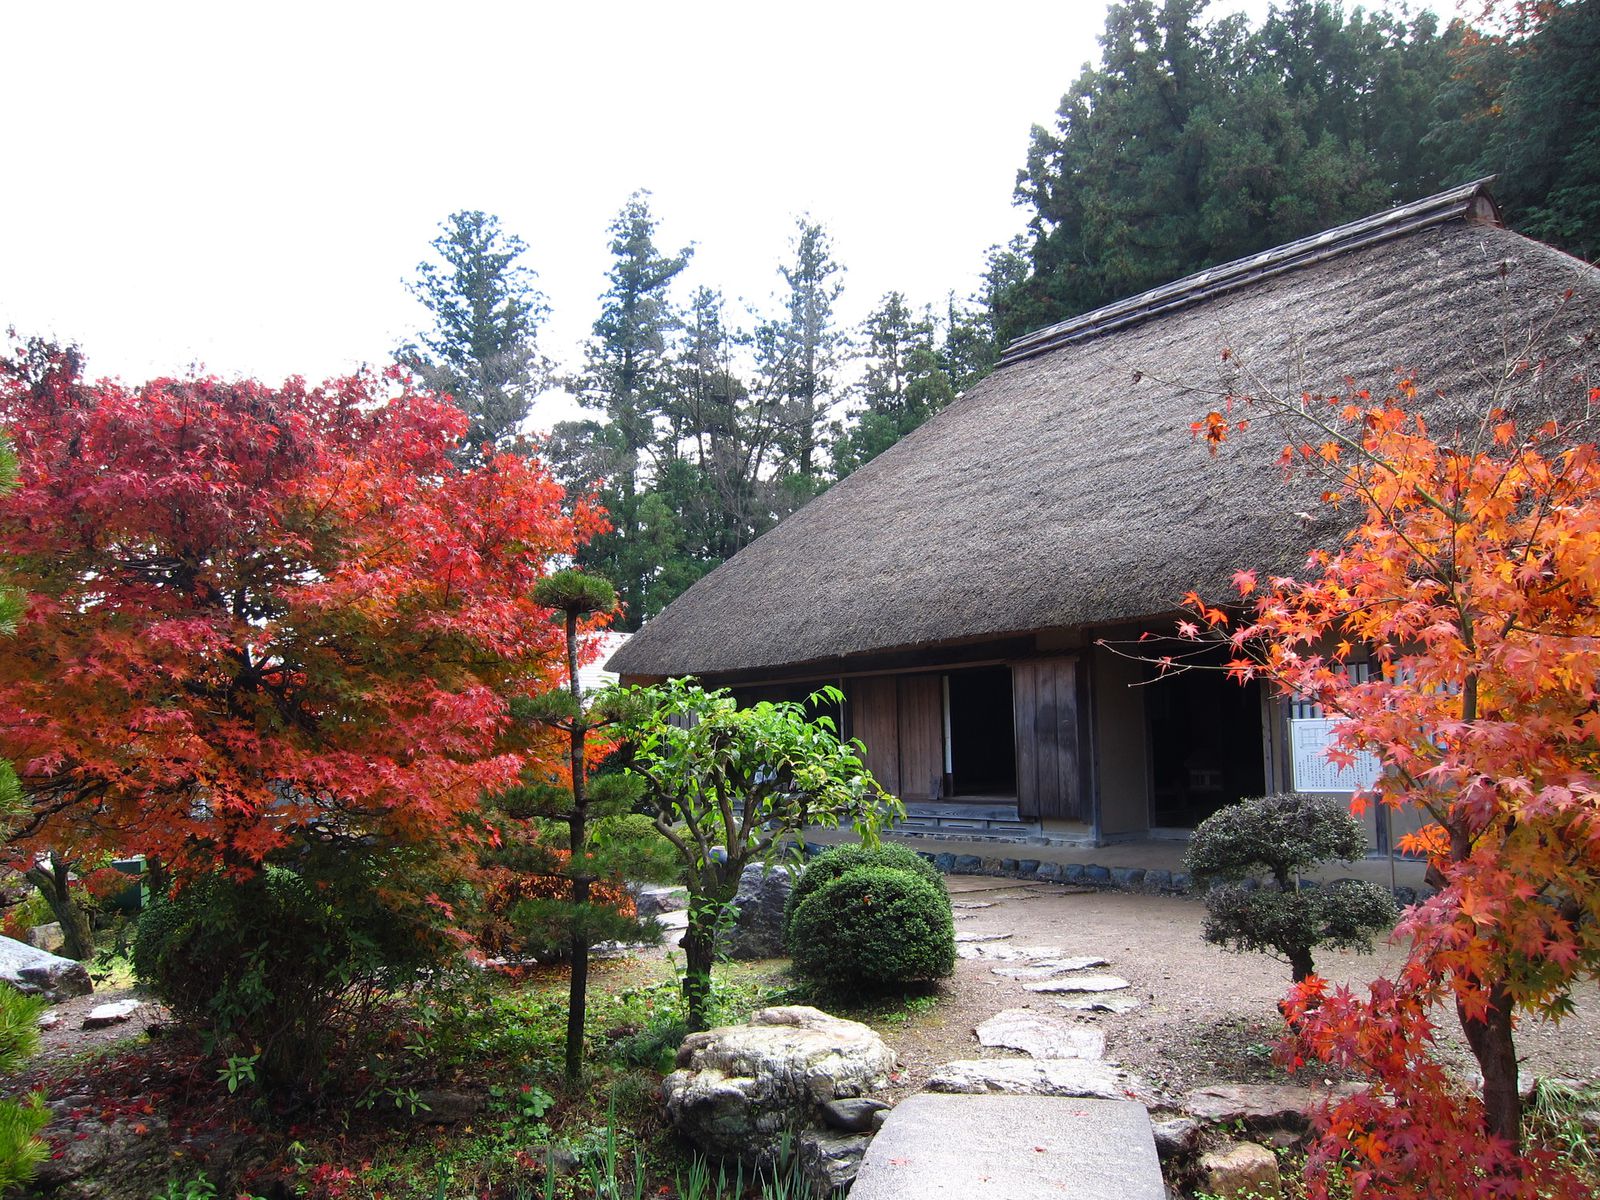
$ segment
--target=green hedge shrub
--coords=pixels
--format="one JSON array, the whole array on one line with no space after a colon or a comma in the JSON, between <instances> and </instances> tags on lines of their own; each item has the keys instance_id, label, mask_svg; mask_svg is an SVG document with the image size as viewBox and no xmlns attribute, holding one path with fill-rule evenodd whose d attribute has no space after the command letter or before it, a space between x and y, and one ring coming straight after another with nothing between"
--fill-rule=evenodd
<instances>
[{"instance_id":1,"label":"green hedge shrub","mask_svg":"<svg viewBox=\"0 0 1600 1200\"><path fill-rule=\"evenodd\" d=\"M829 880L799 903L789 929L795 973L829 992L840 994L886 991L951 975L954 968L955 946L951 903L941 884L932 883L920 873L877 866L859 866Z\"/></svg>"},{"instance_id":2,"label":"green hedge shrub","mask_svg":"<svg viewBox=\"0 0 1600 1200\"><path fill-rule=\"evenodd\" d=\"M419 911L390 905L361 868L352 868L335 882L316 883L290 870L270 866L251 879L237 883L218 873L193 881L175 897L152 905L140 919L132 954L135 973L181 1020L205 1030L219 1051L253 1060L249 1070L262 1087L316 1091L334 1072L328 1059L337 1036L368 1037L378 1034L376 1017L393 994L432 971L445 959L446 941Z\"/></svg>"},{"instance_id":3,"label":"green hedge shrub","mask_svg":"<svg viewBox=\"0 0 1600 1200\"><path fill-rule=\"evenodd\" d=\"M830 882L857 868L872 867L905 871L925 879L941 893L945 894L944 878L931 862L903 846L885 843L869 846L856 843L848 843L831 848L809 861L796 883L786 904L785 924L786 930L792 929L794 917L801 903Z\"/></svg>"}]
</instances>

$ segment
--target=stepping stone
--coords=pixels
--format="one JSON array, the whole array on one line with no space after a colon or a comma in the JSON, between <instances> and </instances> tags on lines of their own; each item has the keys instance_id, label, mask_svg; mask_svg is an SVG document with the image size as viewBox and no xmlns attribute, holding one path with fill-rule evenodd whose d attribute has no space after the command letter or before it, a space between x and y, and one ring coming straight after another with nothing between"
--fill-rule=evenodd
<instances>
[{"instance_id":1,"label":"stepping stone","mask_svg":"<svg viewBox=\"0 0 1600 1200\"><path fill-rule=\"evenodd\" d=\"M973 910L984 909L995 906L993 901L962 901L952 903L952 908L958 910Z\"/></svg>"},{"instance_id":2,"label":"stepping stone","mask_svg":"<svg viewBox=\"0 0 1600 1200\"><path fill-rule=\"evenodd\" d=\"M1077 1097L1121 1100L1131 1098L1153 1104L1159 1100L1138 1077L1104 1062L1090 1059L975 1059L950 1062L939 1068L929 1078L926 1088L930 1092L969 1094L1003 1094Z\"/></svg>"},{"instance_id":3,"label":"stepping stone","mask_svg":"<svg viewBox=\"0 0 1600 1200\"><path fill-rule=\"evenodd\" d=\"M1077 1200L1163 1200L1166 1195L1148 1115L1142 1106L1120 1098L1113 1100L1053 1099L1024 1096L966 1096L921 1094L909 1097L894 1109L866 1152L850 1193L852 1200L971 1200L976 1196L1009 1198L1065 1195Z\"/></svg>"},{"instance_id":4,"label":"stepping stone","mask_svg":"<svg viewBox=\"0 0 1600 1200\"><path fill-rule=\"evenodd\" d=\"M132 998L95 1006L83 1019L81 1026L84 1030L108 1027L128 1021L136 1011L144 1006L141 1001Z\"/></svg>"},{"instance_id":5,"label":"stepping stone","mask_svg":"<svg viewBox=\"0 0 1600 1200\"><path fill-rule=\"evenodd\" d=\"M1029 979L1034 980L1045 979L1058 974L1109 965L1106 959L1094 957L1082 957L1067 959L1049 959L1035 965L1020 967L1013 966L992 968L993 974L1016 979Z\"/></svg>"},{"instance_id":6,"label":"stepping stone","mask_svg":"<svg viewBox=\"0 0 1600 1200\"><path fill-rule=\"evenodd\" d=\"M61 1022L61 1014L54 1010L46 1010L40 1014L37 1020L37 1027L41 1030L47 1030L53 1028Z\"/></svg>"},{"instance_id":7,"label":"stepping stone","mask_svg":"<svg viewBox=\"0 0 1600 1200\"><path fill-rule=\"evenodd\" d=\"M1123 990L1130 987L1129 982L1115 975L1088 975L1056 979L1052 979L1024 985L1026 990L1033 992L1048 993L1096 993Z\"/></svg>"},{"instance_id":8,"label":"stepping stone","mask_svg":"<svg viewBox=\"0 0 1600 1200\"><path fill-rule=\"evenodd\" d=\"M956 943L987 943L1011 939L1013 935L1009 932L997 933L964 932L956 934Z\"/></svg>"},{"instance_id":9,"label":"stepping stone","mask_svg":"<svg viewBox=\"0 0 1600 1200\"><path fill-rule=\"evenodd\" d=\"M1220 1125L1239 1125L1256 1130L1281 1129L1303 1130L1309 1126L1309 1113L1321 1105L1362 1091L1361 1085L1343 1084L1328 1089L1285 1085L1219 1085L1201 1088L1191 1092L1184 1098L1181 1107L1192 1117L1204 1123Z\"/></svg>"},{"instance_id":10,"label":"stepping stone","mask_svg":"<svg viewBox=\"0 0 1600 1200\"><path fill-rule=\"evenodd\" d=\"M1007 1009L979 1025L975 1031L980 1044L987 1047L1002 1047L1021 1051L1036 1059L1102 1059L1105 1047L1105 1032L1099 1028L1074 1023L1023 1009Z\"/></svg>"},{"instance_id":11,"label":"stepping stone","mask_svg":"<svg viewBox=\"0 0 1600 1200\"><path fill-rule=\"evenodd\" d=\"M1138 1008L1142 1003L1139 999L1129 996L1101 995L1058 1000L1055 1002L1063 1008L1079 1012L1123 1014Z\"/></svg>"},{"instance_id":12,"label":"stepping stone","mask_svg":"<svg viewBox=\"0 0 1600 1200\"><path fill-rule=\"evenodd\" d=\"M688 910L681 909L661 912L655 915L656 923L664 930L682 930L687 929L689 918Z\"/></svg>"}]
</instances>

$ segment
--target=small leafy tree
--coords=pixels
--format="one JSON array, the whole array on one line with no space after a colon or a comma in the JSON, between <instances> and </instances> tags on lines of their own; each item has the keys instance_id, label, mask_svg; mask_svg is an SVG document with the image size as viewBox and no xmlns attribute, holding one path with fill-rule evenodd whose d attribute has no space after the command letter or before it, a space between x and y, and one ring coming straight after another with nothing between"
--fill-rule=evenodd
<instances>
[{"instance_id":1,"label":"small leafy tree","mask_svg":"<svg viewBox=\"0 0 1600 1200\"><path fill-rule=\"evenodd\" d=\"M1290 963L1296 984L1314 972L1313 950L1321 945L1370 953L1372 936L1393 926L1399 912L1390 893L1375 884L1357 880L1338 880L1324 887L1301 890L1297 876L1326 861L1352 861L1365 855L1367 839L1343 803L1331 797L1286 793L1246 799L1218 811L1195 828L1185 862L1198 884L1213 885L1206 895L1208 915L1203 931L1206 940L1233 950L1273 953ZM1271 875L1273 887L1247 888L1243 882L1262 870Z\"/></svg>"},{"instance_id":2,"label":"small leafy tree","mask_svg":"<svg viewBox=\"0 0 1600 1200\"><path fill-rule=\"evenodd\" d=\"M1334 762L1348 766L1361 751L1377 755L1383 772L1358 803L1418 810L1427 823L1401 847L1428 856L1427 877L1438 893L1408 911L1399 928L1411 945L1398 978L1374 981L1365 999L1311 976L1292 993L1286 1011L1296 1032L1291 1062L1312 1056L1370 1076L1370 1090L1332 1106L1307 1169L1314 1196L1347 1175L1358 1197L1574 1197L1588 1192L1553 1153L1524 1145L1513 1024L1519 1011L1558 1019L1571 1011L1575 987L1600 975L1600 838L1600 759L1600 524L1600 452L1584 432L1600 390L1581 368L1549 361L1549 347L1577 346L1546 327L1513 342L1502 364L1482 372L1487 401L1422 417L1410 377L1381 399L1354 387L1344 395L1249 396L1252 411L1280 422L1293 438L1281 461L1332 474L1324 499L1354 508L1353 527L1338 548L1314 553L1303 578L1235 575L1242 621L1192 595L1179 636L1225 641L1237 679L1264 679L1340 717ZM1432 1051L1436 1005L1451 1003L1484 1080L1479 1097L1464 1098ZM1196 433L1215 444L1241 429L1234 403L1195 422ZM1361 660L1377 665L1368 679L1348 668Z\"/></svg>"},{"instance_id":3,"label":"small leafy tree","mask_svg":"<svg viewBox=\"0 0 1600 1200\"><path fill-rule=\"evenodd\" d=\"M686 964L683 986L690 1029L705 1029L717 928L735 896L741 872L751 863L771 861L786 850L789 837L809 826L836 827L848 821L865 841L874 841L885 818L904 810L882 790L863 764L860 742L840 740L831 718L808 716L805 705L795 702L763 702L741 709L727 690L709 691L684 678L631 692L639 708L630 715L625 730L632 747L630 773L643 781L642 799L652 812L658 829L677 851L690 896L689 923L683 942ZM836 688L824 688L811 699L838 703L843 698Z\"/></svg>"}]
</instances>

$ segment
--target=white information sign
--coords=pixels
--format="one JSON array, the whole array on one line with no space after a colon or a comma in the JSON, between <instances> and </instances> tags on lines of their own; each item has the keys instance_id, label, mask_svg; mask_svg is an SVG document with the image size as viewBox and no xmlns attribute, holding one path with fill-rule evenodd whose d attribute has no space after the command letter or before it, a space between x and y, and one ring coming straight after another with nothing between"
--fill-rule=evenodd
<instances>
[{"instance_id":1,"label":"white information sign","mask_svg":"<svg viewBox=\"0 0 1600 1200\"><path fill-rule=\"evenodd\" d=\"M1351 793L1371 787L1378 778L1380 767L1376 756L1365 752L1358 754L1352 766L1341 768L1329 761L1326 751L1335 744L1334 720L1325 718L1289 720L1293 789L1300 792L1325 793Z\"/></svg>"}]
</instances>

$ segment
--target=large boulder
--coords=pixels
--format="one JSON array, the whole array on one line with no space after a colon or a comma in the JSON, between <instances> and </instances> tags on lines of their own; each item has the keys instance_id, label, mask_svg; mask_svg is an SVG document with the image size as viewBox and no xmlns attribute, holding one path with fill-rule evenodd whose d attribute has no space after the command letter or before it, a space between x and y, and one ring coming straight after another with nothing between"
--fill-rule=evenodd
<instances>
[{"instance_id":1,"label":"large boulder","mask_svg":"<svg viewBox=\"0 0 1600 1200\"><path fill-rule=\"evenodd\" d=\"M784 955L785 910L796 877L789 867L777 864L755 863L743 868L734 902L738 915L735 924L724 936L720 947L728 956L737 960L776 958Z\"/></svg>"},{"instance_id":2,"label":"large boulder","mask_svg":"<svg viewBox=\"0 0 1600 1200\"><path fill-rule=\"evenodd\" d=\"M690 1035L679 1048L677 1068L662 1084L668 1116L677 1131L711 1157L736 1158L754 1166L774 1160L785 1133L817 1131L826 1125L822 1108L832 1101L860 1096L886 1086L896 1060L893 1051L869 1027L801 1005L761 1009L747 1023ZM818 1159L838 1157L837 1133L831 1129Z\"/></svg>"},{"instance_id":3,"label":"large boulder","mask_svg":"<svg viewBox=\"0 0 1600 1200\"><path fill-rule=\"evenodd\" d=\"M93 986L84 964L54 955L11 938L0 937L0 979L26 994L41 994L54 1001L92 993Z\"/></svg>"}]
</instances>

